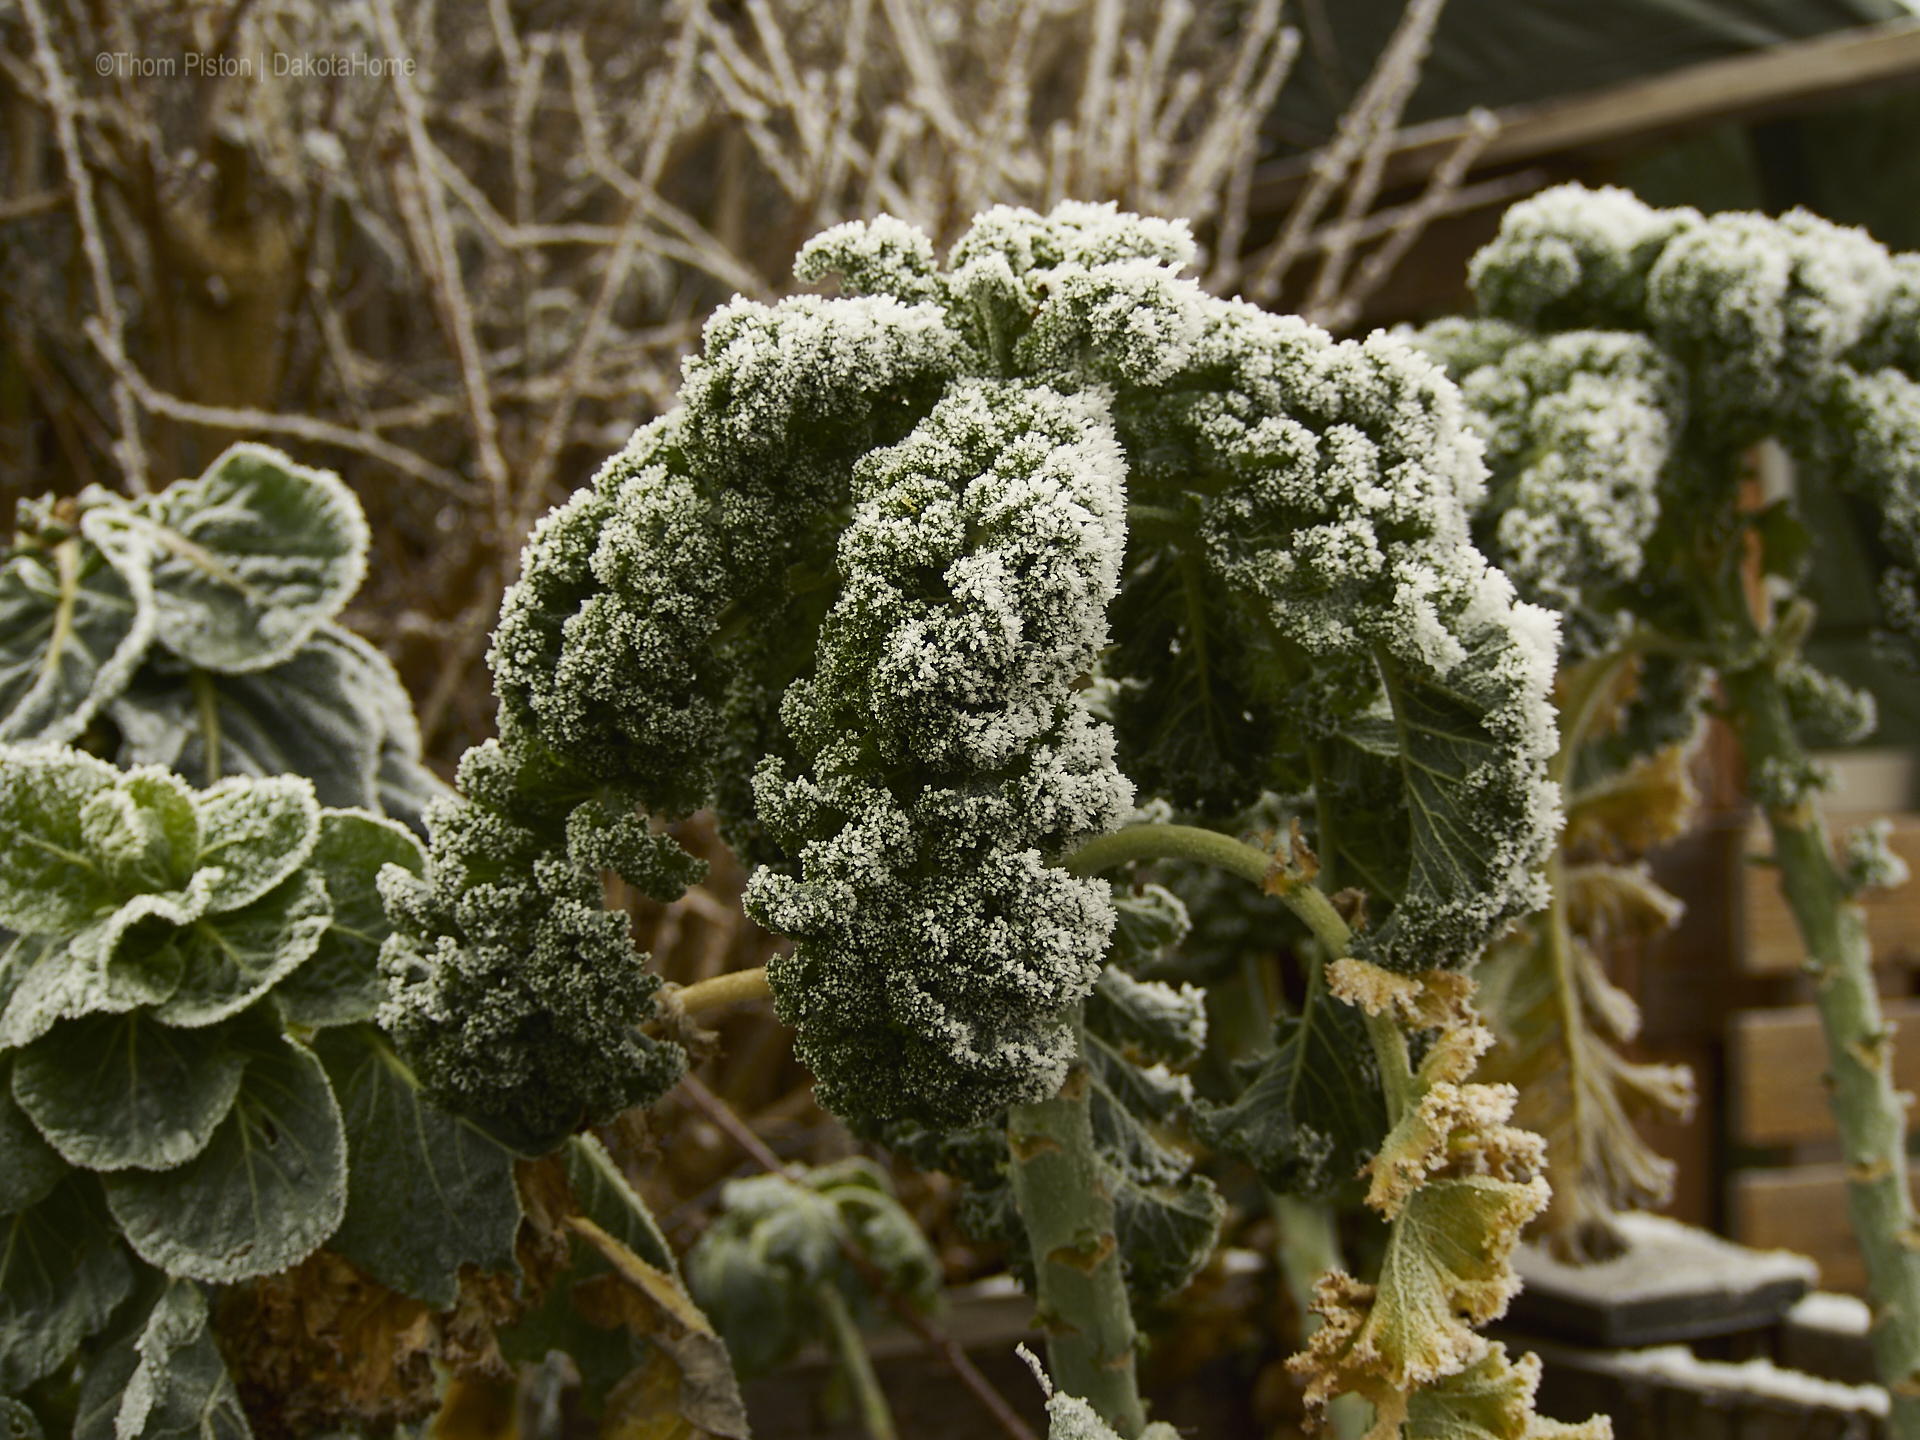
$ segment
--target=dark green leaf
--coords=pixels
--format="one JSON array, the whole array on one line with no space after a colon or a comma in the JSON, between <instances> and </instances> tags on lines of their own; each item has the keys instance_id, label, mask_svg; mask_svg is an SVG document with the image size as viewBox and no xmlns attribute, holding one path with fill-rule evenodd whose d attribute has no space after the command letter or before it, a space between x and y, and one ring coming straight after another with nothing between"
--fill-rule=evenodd
<instances>
[{"instance_id":1,"label":"dark green leaf","mask_svg":"<svg viewBox=\"0 0 1920 1440\"><path fill-rule=\"evenodd\" d=\"M381 944L391 929L375 882L383 865L395 864L418 876L424 873L426 859L418 841L398 824L363 814L330 810L322 811L320 836L307 864L324 879L332 907L331 922L312 957L281 982L274 994L292 1022L314 1027L345 1024L370 1019L386 993L377 962Z\"/></svg>"},{"instance_id":2,"label":"dark green leaf","mask_svg":"<svg viewBox=\"0 0 1920 1440\"><path fill-rule=\"evenodd\" d=\"M1138 1063L1162 1063L1179 1067L1196 1059L1206 1044L1205 993L1188 983L1177 990L1162 982L1140 982L1111 964L1102 973L1086 1003L1087 1027Z\"/></svg>"},{"instance_id":3,"label":"dark green leaf","mask_svg":"<svg viewBox=\"0 0 1920 1440\"><path fill-rule=\"evenodd\" d=\"M347 1155L340 1111L320 1062L303 1046L284 1038L265 1041L250 1057L234 1107L198 1157L165 1172L125 1171L105 1177L108 1204L137 1254L172 1275L225 1283L286 1269L304 1259L338 1227L346 1205Z\"/></svg>"},{"instance_id":4,"label":"dark green leaf","mask_svg":"<svg viewBox=\"0 0 1920 1440\"><path fill-rule=\"evenodd\" d=\"M115 1420L116 1440L251 1440L251 1431L208 1322L208 1304L199 1287L190 1281L172 1281L153 1308L134 1347L138 1362L128 1379Z\"/></svg>"},{"instance_id":5,"label":"dark green leaf","mask_svg":"<svg viewBox=\"0 0 1920 1440\"><path fill-rule=\"evenodd\" d=\"M1386 1108L1364 1024L1357 1009L1333 999L1315 984L1300 1015L1283 1017L1276 1023L1277 1050L1259 1069L1246 1089L1230 1106L1203 1107L1194 1126L1201 1139L1254 1167L1268 1187L1280 1193L1319 1197L1355 1193L1360 1166L1374 1153L1388 1128Z\"/></svg>"},{"instance_id":6,"label":"dark green leaf","mask_svg":"<svg viewBox=\"0 0 1920 1440\"><path fill-rule=\"evenodd\" d=\"M0 568L0 741L66 742L81 734L97 710L125 686L150 644L158 622L145 555L129 553L122 568L109 565L101 552L86 539L72 536L49 553L17 555Z\"/></svg>"},{"instance_id":7,"label":"dark green leaf","mask_svg":"<svg viewBox=\"0 0 1920 1440\"><path fill-rule=\"evenodd\" d=\"M647 1263L670 1275L678 1275L678 1263L644 1200L635 1192L602 1144L590 1134L571 1137L562 1152L568 1179L580 1211ZM584 1273L594 1273L591 1265Z\"/></svg>"},{"instance_id":8,"label":"dark green leaf","mask_svg":"<svg viewBox=\"0 0 1920 1440\"><path fill-rule=\"evenodd\" d=\"M82 1340L100 1330L132 1287L132 1270L99 1202L96 1180L75 1173L32 1208L0 1219L0 1391L16 1393L59 1368Z\"/></svg>"},{"instance_id":9,"label":"dark green leaf","mask_svg":"<svg viewBox=\"0 0 1920 1440\"><path fill-rule=\"evenodd\" d=\"M1546 903L1532 823L1543 779L1538 770L1515 760L1522 736L1496 733L1532 722L1506 708L1514 690L1512 641L1502 630L1485 632L1442 682L1381 655L1376 656L1392 708L1396 762L1404 787L1410 827L1406 881L1386 922L1356 936L1355 953L1393 969L1460 968L1476 958L1500 923Z\"/></svg>"},{"instance_id":10,"label":"dark green leaf","mask_svg":"<svg viewBox=\"0 0 1920 1440\"><path fill-rule=\"evenodd\" d=\"M7 1077L10 1066L0 1059L0 1214L9 1214L29 1208L45 1197L71 1168L47 1142L14 1100Z\"/></svg>"},{"instance_id":11,"label":"dark green leaf","mask_svg":"<svg viewBox=\"0 0 1920 1440\"><path fill-rule=\"evenodd\" d=\"M1212 1254L1225 1214L1225 1202L1207 1177L1191 1172L1191 1157L1163 1143L1151 1127L1168 1127L1191 1103L1186 1085L1162 1071L1140 1069L1092 1033L1085 1035L1085 1053L1091 1078L1091 1114L1095 1144L1115 1207L1115 1225L1130 1294L1138 1301L1158 1301L1183 1289Z\"/></svg>"},{"instance_id":12,"label":"dark green leaf","mask_svg":"<svg viewBox=\"0 0 1920 1440\"><path fill-rule=\"evenodd\" d=\"M385 658L364 641L335 625L322 625L289 660L266 670L236 674L196 671L166 656L149 660L109 711L123 738L119 764L165 764L202 787L226 776L297 774L312 781L321 805L379 810L378 779L394 705L390 691L399 684ZM402 689L398 704L411 707Z\"/></svg>"},{"instance_id":13,"label":"dark green leaf","mask_svg":"<svg viewBox=\"0 0 1920 1440\"><path fill-rule=\"evenodd\" d=\"M217 671L261 670L290 658L319 624L333 616L358 587L364 572L368 533L358 502L335 475L297 465L281 453L257 444L230 447L199 479L176 483L144 507L144 512L112 515L119 537L103 533L99 542L115 555L137 544L150 547L159 641L188 663Z\"/></svg>"},{"instance_id":14,"label":"dark green leaf","mask_svg":"<svg viewBox=\"0 0 1920 1440\"><path fill-rule=\"evenodd\" d=\"M145 1010L67 1020L20 1052L15 1061L12 1085L16 1101L68 1162L91 1170L166 1169L188 1160L205 1146L237 1095L247 1057L230 1043L224 1027L180 1031L160 1024Z\"/></svg>"},{"instance_id":15,"label":"dark green leaf","mask_svg":"<svg viewBox=\"0 0 1920 1440\"><path fill-rule=\"evenodd\" d=\"M1113 899L1117 922L1107 958L1110 964L1133 973L1158 959L1187 936L1192 923L1182 900L1161 885L1144 885L1135 890L1116 887Z\"/></svg>"},{"instance_id":16,"label":"dark green leaf","mask_svg":"<svg viewBox=\"0 0 1920 1440\"><path fill-rule=\"evenodd\" d=\"M1215 814L1233 813L1252 800L1267 784L1266 758L1273 749L1274 716L1254 681L1260 655L1250 627L1235 620L1237 606L1229 589L1204 561L1198 540L1189 536L1138 559L1130 552L1127 572L1111 612L1117 647L1106 664L1120 686L1112 707L1122 766L1146 792L1165 796L1178 806Z\"/></svg>"},{"instance_id":17,"label":"dark green leaf","mask_svg":"<svg viewBox=\"0 0 1920 1440\"><path fill-rule=\"evenodd\" d=\"M1753 527L1760 537L1762 545L1761 560L1764 573L1798 580L1801 576L1814 543L1812 533L1804 522L1795 515L1790 501L1782 500L1765 507L1754 519Z\"/></svg>"},{"instance_id":18,"label":"dark green leaf","mask_svg":"<svg viewBox=\"0 0 1920 1440\"><path fill-rule=\"evenodd\" d=\"M0 1395L0 1440L44 1440L44 1433L37 1418L23 1403Z\"/></svg>"},{"instance_id":19,"label":"dark green leaf","mask_svg":"<svg viewBox=\"0 0 1920 1440\"><path fill-rule=\"evenodd\" d=\"M180 931L174 941L186 961L178 987L156 1010L156 1017L169 1026L190 1027L212 1024L246 1008L313 956L331 922L332 910L325 882L312 870L300 870L264 896L239 909L203 916Z\"/></svg>"},{"instance_id":20,"label":"dark green leaf","mask_svg":"<svg viewBox=\"0 0 1920 1440\"><path fill-rule=\"evenodd\" d=\"M517 1272L514 1241L522 1213L514 1180L514 1156L470 1125L428 1104L383 1035L368 1025L326 1031L314 1043L339 1102L347 1136L350 1176L346 1214L329 1245L387 1286L442 1310L455 1304L459 1267L471 1263L485 1273Z\"/></svg>"}]
</instances>

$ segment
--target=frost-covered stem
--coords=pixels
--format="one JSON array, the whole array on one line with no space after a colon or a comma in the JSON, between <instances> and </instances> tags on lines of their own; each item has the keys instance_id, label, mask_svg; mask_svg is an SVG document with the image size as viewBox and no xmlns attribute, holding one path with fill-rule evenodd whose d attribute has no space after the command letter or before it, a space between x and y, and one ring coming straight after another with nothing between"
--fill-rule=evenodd
<instances>
[{"instance_id":1,"label":"frost-covered stem","mask_svg":"<svg viewBox=\"0 0 1920 1440\"><path fill-rule=\"evenodd\" d=\"M1061 1390L1087 1401L1124 1440L1140 1436L1146 1423L1135 1375L1136 1330L1127 1296L1117 1239L1113 1198L1100 1174L1092 1133L1089 1078L1084 1060L1076 1059L1057 1095L1047 1101L1010 1107L1008 1129L1013 1191L1028 1234L1036 1272L1037 1321L1048 1331L1048 1368Z\"/></svg>"},{"instance_id":2,"label":"frost-covered stem","mask_svg":"<svg viewBox=\"0 0 1920 1440\"><path fill-rule=\"evenodd\" d=\"M1862 909L1851 897L1833 858L1825 823L1814 805L1803 802L1769 807L1767 815L1783 887L1805 945L1827 1044L1829 1095L1847 1169L1849 1215L1865 1264L1875 1317L1870 1333L1877 1370L1892 1399L1890 1434L1901 1440L1920 1440L1920 1231L1908 1185L1904 1104L1892 1081L1892 1036L1881 1015ZM1808 763L1771 663L1722 675L1750 773L1803 774Z\"/></svg>"},{"instance_id":3,"label":"frost-covered stem","mask_svg":"<svg viewBox=\"0 0 1920 1440\"><path fill-rule=\"evenodd\" d=\"M823 1281L815 1289L816 1303L827 1322L853 1392L864 1430L870 1440L896 1440L896 1431L890 1409L857 1325L843 1296L832 1281Z\"/></svg>"}]
</instances>

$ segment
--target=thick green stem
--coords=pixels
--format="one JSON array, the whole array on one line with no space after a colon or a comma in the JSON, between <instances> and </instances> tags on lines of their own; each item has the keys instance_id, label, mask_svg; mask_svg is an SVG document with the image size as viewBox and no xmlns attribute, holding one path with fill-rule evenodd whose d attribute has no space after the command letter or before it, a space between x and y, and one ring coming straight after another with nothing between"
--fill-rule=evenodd
<instances>
[{"instance_id":1,"label":"thick green stem","mask_svg":"<svg viewBox=\"0 0 1920 1440\"><path fill-rule=\"evenodd\" d=\"M1316 1281L1326 1273L1345 1268L1332 1208L1326 1204L1268 1191L1267 1195L1277 1232L1276 1257L1286 1289L1300 1316L1302 1341L1310 1337L1324 1322L1309 1309ZM1370 1406L1357 1395L1336 1396L1327 1413L1336 1440L1359 1440L1370 1427Z\"/></svg>"},{"instance_id":2,"label":"thick green stem","mask_svg":"<svg viewBox=\"0 0 1920 1440\"><path fill-rule=\"evenodd\" d=\"M823 1281L816 1287L815 1297L818 1308L827 1322L855 1399L866 1435L872 1440L898 1440L891 1412L859 1330L844 1297L831 1281Z\"/></svg>"},{"instance_id":3,"label":"thick green stem","mask_svg":"<svg viewBox=\"0 0 1920 1440\"><path fill-rule=\"evenodd\" d=\"M1849 1215L1865 1264L1875 1316L1870 1335L1877 1368L1892 1397L1891 1434L1902 1440L1920 1440L1920 1231L1908 1185L1904 1106L1892 1080L1891 1034L1881 1015L1862 910L1849 893L1834 860L1824 822L1814 806L1804 802L1770 807L1767 813L1783 887L1806 948L1827 1045L1829 1096L1847 1169ZM1722 676L1752 775L1799 775L1808 764L1771 663Z\"/></svg>"},{"instance_id":4,"label":"thick green stem","mask_svg":"<svg viewBox=\"0 0 1920 1440\"><path fill-rule=\"evenodd\" d=\"M1124 1440L1138 1438L1146 1424L1135 1376L1136 1331L1126 1292L1116 1232L1113 1197L1100 1171L1092 1133L1089 1078L1084 1061L1077 1058L1058 1094L1048 1101L1011 1107L1008 1122L1013 1191L1028 1234L1036 1272L1037 1320L1048 1332L1048 1364L1056 1387L1087 1401Z\"/></svg>"}]
</instances>

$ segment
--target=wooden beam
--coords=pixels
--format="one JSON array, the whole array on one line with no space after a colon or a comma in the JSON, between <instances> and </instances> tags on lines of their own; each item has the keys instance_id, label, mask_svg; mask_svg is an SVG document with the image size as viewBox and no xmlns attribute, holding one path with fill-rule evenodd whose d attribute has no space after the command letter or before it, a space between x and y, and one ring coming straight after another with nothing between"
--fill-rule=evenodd
<instances>
[{"instance_id":1,"label":"wooden beam","mask_svg":"<svg viewBox=\"0 0 1920 1440\"><path fill-rule=\"evenodd\" d=\"M1827 1068L1825 1042L1816 1007L1804 1006L1736 1012L1729 1027L1728 1071L1732 1132L1740 1143L1757 1146L1789 1145L1831 1139L1836 1134L1823 1077ZM1920 1090L1920 1000L1885 1001L1884 1017L1899 1030L1893 1048L1896 1085L1904 1090Z\"/></svg>"},{"instance_id":2,"label":"wooden beam","mask_svg":"<svg viewBox=\"0 0 1920 1440\"><path fill-rule=\"evenodd\" d=\"M1778 871L1771 866L1748 866L1738 885L1741 907L1739 964L1748 973L1793 973L1804 963L1805 951L1795 922L1780 887ZM1895 889L1869 891L1860 897L1876 966L1920 966L1920 881L1911 881ZM1920 814L1893 814L1889 845L1915 875L1920 875ZM1872 814L1833 814L1826 818L1836 839L1850 826L1877 818ZM1771 847L1763 823L1757 823L1751 835L1751 854L1767 854Z\"/></svg>"},{"instance_id":3,"label":"wooden beam","mask_svg":"<svg viewBox=\"0 0 1920 1440\"><path fill-rule=\"evenodd\" d=\"M1783 1248L1811 1257L1820 1265L1822 1289L1864 1293L1866 1276L1847 1216L1845 1166L1835 1163L1792 1168L1736 1171L1730 1179L1728 1208L1733 1238L1756 1249ZM1909 1173L1912 1181L1920 1181L1920 1168Z\"/></svg>"},{"instance_id":4,"label":"wooden beam","mask_svg":"<svg viewBox=\"0 0 1920 1440\"><path fill-rule=\"evenodd\" d=\"M1725 119L1773 113L1904 81L1920 80L1920 18L1848 30L1689 67L1576 96L1510 107L1497 113L1500 131L1478 158L1474 173L1552 156L1608 149ZM1454 117L1407 128L1387 169L1387 188L1421 181L1436 168L1467 131L1464 118ZM1250 205L1252 213L1269 215L1283 210L1304 185L1318 151L1274 162L1257 170Z\"/></svg>"}]
</instances>

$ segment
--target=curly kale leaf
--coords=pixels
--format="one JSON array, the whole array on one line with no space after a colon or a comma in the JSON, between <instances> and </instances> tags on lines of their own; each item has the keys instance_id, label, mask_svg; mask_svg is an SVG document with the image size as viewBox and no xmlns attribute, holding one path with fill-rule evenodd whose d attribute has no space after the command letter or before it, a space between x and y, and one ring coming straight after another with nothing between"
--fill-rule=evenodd
<instances>
[{"instance_id":1,"label":"curly kale leaf","mask_svg":"<svg viewBox=\"0 0 1920 1440\"><path fill-rule=\"evenodd\" d=\"M1602 601L1640 576L1646 543L1659 517L1658 481L1684 425L1685 389L1678 367L1645 337L1619 332L1575 331L1535 340L1502 323L1449 321L1409 337L1443 361L1460 382L1474 428L1486 441L1492 483L1487 508L1494 516L1489 553L1515 582L1524 598L1562 613L1571 654L1594 654L1622 626L1618 605L1598 611L1588 608L1589 594ZM1463 343L1462 332L1469 328L1494 331L1496 343Z\"/></svg>"},{"instance_id":2,"label":"curly kale leaf","mask_svg":"<svg viewBox=\"0 0 1920 1440\"><path fill-rule=\"evenodd\" d=\"M1354 733L1397 781L1405 826L1383 848L1388 864L1361 869L1394 914L1358 942L1368 954L1398 968L1465 965L1503 923L1541 903L1537 870L1557 822L1556 792L1543 776L1555 740L1547 693L1557 649L1553 618L1514 599L1511 584L1472 547L1466 522L1485 476L1458 394L1427 361L1387 337L1340 346L1301 321L1218 302L1184 369L1165 384L1120 397L1123 440L1136 463L1135 497L1175 517L1166 540L1146 530L1128 554L1127 584L1160 565L1192 565L1195 548L1237 605L1204 609L1205 588L1184 584L1181 646L1227 653L1219 634L1231 633L1252 677L1239 724L1258 724L1255 688L1293 712L1294 730L1273 736L1262 774L1249 774L1231 809L1333 763L1325 742ZM1123 697L1117 708L1123 760L1161 757L1176 747L1164 707L1134 726L1126 687L1154 687L1159 657L1123 649L1107 666ZM1218 740L1200 732L1210 709L1189 689L1186 750L1216 750L1221 774L1249 763L1229 711Z\"/></svg>"},{"instance_id":3,"label":"curly kale leaf","mask_svg":"<svg viewBox=\"0 0 1920 1440\"><path fill-rule=\"evenodd\" d=\"M797 1051L820 1078L823 1101L841 1112L955 1125L1057 1088L1073 1049L1062 1011L1088 989L1112 925L1106 887L1046 866L1041 854L1113 826L1132 797L1113 765L1105 732L1088 719L1071 686L1098 650L1119 557L1122 464L1111 433L1090 405L1047 389L983 381L956 388L903 444L874 454L858 470L855 519L841 539L842 596L822 627L818 676L790 687L783 712L813 772L791 780L769 765L758 785L762 823L800 860L798 877L759 871L748 890L749 914L799 943L768 969L780 1014L798 1029Z\"/></svg>"},{"instance_id":4,"label":"curly kale leaf","mask_svg":"<svg viewBox=\"0 0 1920 1440\"><path fill-rule=\"evenodd\" d=\"M553 845L494 804L516 805L512 784L527 771L492 744L470 752L461 767L461 786L477 799L438 801L427 810L434 851L425 880L391 864L380 872L380 888L394 932L385 942L379 961L389 992L378 1014L429 1095L523 1153L542 1154L584 1123L657 1098L679 1078L685 1059L678 1047L654 1042L635 1028L650 1018L659 981L630 942L627 916L605 909L599 874L571 856L563 836ZM520 799L517 813L538 824L538 805Z\"/></svg>"}]
</instances>

